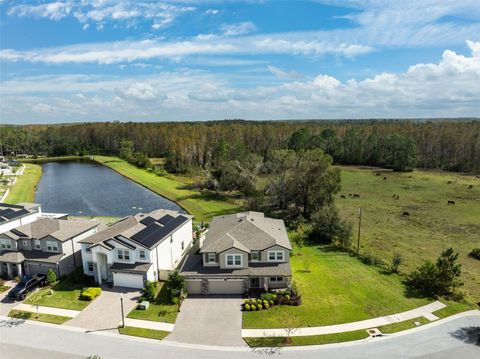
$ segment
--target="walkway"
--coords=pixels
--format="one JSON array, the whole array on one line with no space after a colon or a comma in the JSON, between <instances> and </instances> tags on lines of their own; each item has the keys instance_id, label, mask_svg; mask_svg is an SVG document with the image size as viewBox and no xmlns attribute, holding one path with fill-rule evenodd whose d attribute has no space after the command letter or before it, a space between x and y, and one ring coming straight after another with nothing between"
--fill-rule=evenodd
<instances>
[{"instance_id":1,"label":"walkway","mask_svg":"<svg viewBox=\"0 0 480 359\"><path fill-rule=\"evenodd\" d=\"M408 311L392 315L386 316L360 321L336 325L313 327L295 329L293 335L298 336L320 335L354 331L364 329L372 328L413 319L422 316L432 321L439 318L431 313L434 312L447 306L439 301L436 301L430 304ZM278 328L276 329L242 329L242 337L257 337L280 336L286 336L286 328Z\"/></svg>"},{"instance_id":2,"label":"walkway","mask_svg":"<svg viewBox=\"0 0 480 359\"><path fill-rule=\"evenodd\" d=\"M65 325L87 329L90 331L117 329L122 320L121 314L120 293L123 293L124 297L123 301L124 307L124 315L127 316L130 311L134 308L140 295L139 291L135 289L118 287L112 288L106 288L102 288L102 294L91 303L79 314L75 318L65 323Z\"/></svg>"},{"instance_id":3,"label":"walkway","mask_svg":"<svg viewBox=\"0 0 480 359\"><path fill-rule=\"evenodd\" d=\"M152 321L144 320L133 319L129 318L125 318L125 326L150 329L163 331L172 332L174 328L174 324L169 323Z\"/></svg>"},{"instance_id":4,"label":"walkway","mask_svg":"<svg viewBox=\"0 0 480 359\"><path fill-rule=\"evenodd\" d=\"M74 318L75 317L80 313L82 313L80 311L65 309L50 307L42 306L38 306L38 313L44 314L48 314L61 316ZM17 310L18 310L37 313L37 306L22 303L20 304L19 304L12 309Z\"/></svg>"},{"instance_id":5,"label":"walkway","mask_svg":"<svg viewBox=\"0 0 480 359\"><path fill-rule=\"evenodd\" d=\"M234 346L241 347L246 345L241 336L242 318L241 305L243 300L238 296L210 296L206 297L194 296L189 296L183 303L175 324L173 332L165 340L185 343L207 345L230 346Z\"/></svg>"}]
</instances>

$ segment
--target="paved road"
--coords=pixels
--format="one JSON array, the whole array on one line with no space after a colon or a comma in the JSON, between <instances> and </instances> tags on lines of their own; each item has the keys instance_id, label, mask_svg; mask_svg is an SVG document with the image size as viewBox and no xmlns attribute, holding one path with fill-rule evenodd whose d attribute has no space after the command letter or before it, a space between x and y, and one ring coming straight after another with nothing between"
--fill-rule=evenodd
<instances>
[{"instance_id":1,"label":"paved road","mask_svg":"<svg viewBox=\"0 0 480 359\"><path fill-rule=\"evenodd\" d=\"M78 354L84 356L96 354L106 358L174 358L182 359L190 358L211 359L222 358L237 359L265 357L277 352L281 358L296 358L316 359L320 357L331 358L387 358L391 359L404 358L442 358L468 359L480 357L480 346L475 343L479 340L480 330L480 316L479 313L431 324L427 327L415 329L406 334L356 343L323 346L319 348L290 348L277 351L261 350L253 351L247 348L216 350L192 346L188 347L164 342L106 334L102 332L84 333L79 330L69 330L60 326L31 323L21 323L14 326L11 321L0 321L0 350L3 359L18 358L18 350L22 351L20 358L47 358L48 352L53 354L64 353L63 358L78 358Z\"/></svg>"},{"instance_id":2,"label":"paved road","mask_svg":"<svg viewBox=\"0 0 480 359\"><path fill-rule=\"evenodd\" d=\"M183 303L175 324L173 332L168 336L167 340L184 343L225 346L246 346L241 336L242 318L241 305L243 300L239 297L215 296L204 296L200 297L190 296Z\"/></svg>"}]
</instances>

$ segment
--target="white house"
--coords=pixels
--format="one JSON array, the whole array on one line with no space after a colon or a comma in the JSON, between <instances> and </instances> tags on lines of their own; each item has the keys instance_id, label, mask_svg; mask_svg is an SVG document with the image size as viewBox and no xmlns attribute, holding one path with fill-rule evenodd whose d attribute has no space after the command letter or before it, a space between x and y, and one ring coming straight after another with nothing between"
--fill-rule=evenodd
<instances>
[{"instance_id":1,"label":"white house","mask_svg":"<svg viewBox=\"0 0 480 359\"><path fill-rule=\"evenodd\" d=\"M4 233L10 230L20 226L28 224L35 221L42 216L41 206L39 204L27 203L20 203L16 205L3 203L0 203L0 233Z\"/></svg>"},{"instance_id":2,"label":"white house","mask_svg":"<svg viewBox=\"0 0 480 359\"><path fill-rule=\"evenodd\" d=\"M98 283L109 282L116 286L135 288L143 288L146 280L153 281L159 279L163 280L167 278L169 273L178 268L184 256L191 247L193 242L192 223L192 217L178 212L165 210L156 210L147 214L139 214L121 219L109 227L81 241L82 247L82 258L84 273L94 277Z\"/></svg>"}]
</instances>

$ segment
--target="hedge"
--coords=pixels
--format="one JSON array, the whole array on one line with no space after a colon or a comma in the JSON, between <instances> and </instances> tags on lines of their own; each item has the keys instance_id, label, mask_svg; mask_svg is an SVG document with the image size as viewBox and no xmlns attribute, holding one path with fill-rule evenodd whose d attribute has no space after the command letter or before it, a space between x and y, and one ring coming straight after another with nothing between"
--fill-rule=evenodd
<instances>
[{"instance_id":1,"label":"hedge","mask_svg":"<svg viewBox=\"0 0 480 359\"><path fill-rule=\"evenodd\" d=\"M80 299L82 300L91 301L100 295L102 290L98 287L88 287L81 290Z\"/></svg>"}]
</instances>

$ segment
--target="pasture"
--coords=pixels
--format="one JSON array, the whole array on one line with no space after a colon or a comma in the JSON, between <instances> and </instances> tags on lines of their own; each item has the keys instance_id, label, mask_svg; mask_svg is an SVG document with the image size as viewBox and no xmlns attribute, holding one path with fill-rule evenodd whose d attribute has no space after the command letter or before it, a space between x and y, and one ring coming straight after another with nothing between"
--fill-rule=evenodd
<instances>
[{"instance_id":1,"label":"pasture","mask_svg":"<svg viewBox=\"0 0 480 359\"><path fill-rule=\"evenodd\" d=\"M343 218L349 219L354 225L354 247L356 245L358 222L358 209L362 207L361 252L371 254L389 263L394 253L399 252L405 260L399 271L408 272L425 259L435 260L444 249L451 246L458 252L463 271L464 289L476 303L480 301L480 261L468 256L473 247L480 247L480 179L473 176L467 176L459 173L416 170L409 173L396 173L379 169L341 166L342 172L342 189L337 195L336 202ZM456 202L449 205L449 201Z\"/></svg>"}]
</instances>

